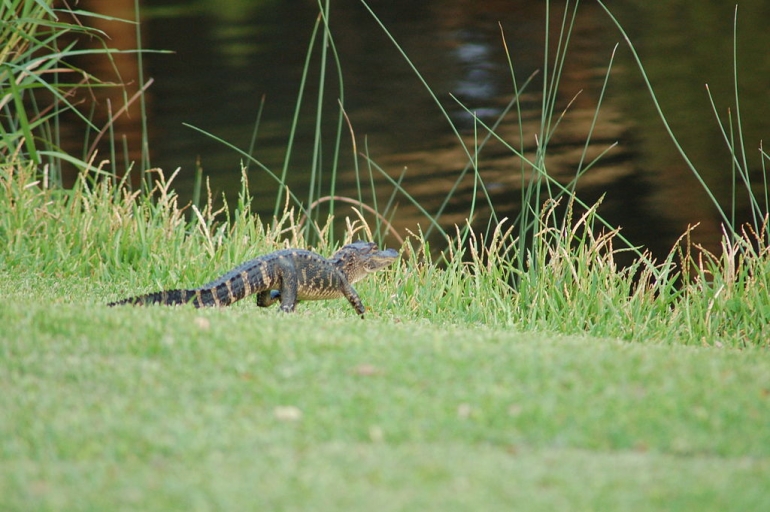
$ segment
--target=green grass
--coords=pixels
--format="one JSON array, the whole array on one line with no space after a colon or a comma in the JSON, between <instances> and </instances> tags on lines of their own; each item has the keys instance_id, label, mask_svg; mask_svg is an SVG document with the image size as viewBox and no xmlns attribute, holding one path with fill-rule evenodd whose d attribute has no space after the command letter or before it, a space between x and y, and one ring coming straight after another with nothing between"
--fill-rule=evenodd
<instances>
[{"instance_id":1,"label":"green grass","mask_svg":"<svg viewBox=\"0 0 770 512\"><path fill-rule=\"evenodd\" d=\"M749 231L732 243L725 239L725 253L719 257L707 254L699 259L673 251L664 262L654 263L642 258L631 268L621 268L615 263L614 232L594 235L593 210L564 226L548 226L553 217L545 207L541 231L535 239L538 249L527 253L526 268L515 266L517 243L509 230L499 229L483 242L471 232L470 245L452 240L443 266L436 265L424 240L416 239L403 246L401 263L374 278L381 286L372 286L389 311L403 320L518 328L522 330L596 335L649 343L672 343L741 347L766 347L770 338L770 263L765 240ZM95 185L85 173L71 191L40 189L30 166L0 165L0 239L7 250L0 255L0 263L8 274L24 275L31 270L61 279L88 276L104 293L88 292L74 299L98 303L165 288L195 287L224 273L246 260L284 246L307 247L295 217L290 212L268 226L250 213L246 182L232 214L217 213L210 201L202 210L193 209L188 221L180 207L171 182L160 175L153 195L127 194L104 180ZM366 224L355 223L346 238L370 238ZM337 242L326 239L314 247L323 254L330 254ZM316 226L315 231L329 236L328 224Z\"/></svg>"},{"instance_id":2,"label":"green grass","mask_svg":"<svg viewBox=\"0 0 770 512\"><path fill-rule=\"evenodd\" d=\"M518 505L527 509L760 510L770 505L770 430L770 362L760 350L739 351L620 343L616 340L398 321L369 296L370 318L362 323L339 303L306 304L293 317L245 303L226 310L90 307L87 320L79 303L39 304L13 291L18 282L7 277L0 281L1 294L12 297L0 310L0 411L0 507L4 510L213 510L218 509L413 510L498 509ZM59 293L77 295L89 289L88 279L74 279L74 286Z\"/></svg>"},{"instance_id":3,"label":"green grass","mask_svg":"<svg viewBox=\"0 0 770 512\"><path fill-rule=\"evenodd\" d=\"M302 226L303 204L267 223L251 214L247 171L236 201L218 210L210 193L202 205L180 206L171 178L153 170L147 189L133 193L111 173L85 165L73 189L63 190L40 164L39 155L71 161L48 139L57 116L33 107L25 123L22 108L40 78L32 75L8 96L12 75L0 75L0 88L22 111L3 105L0 176L0 476L0 510L672 510L762 510L770 508L770 362L766 353L770 331L770 265L766 226L727 228L721 255L699 253L684 239L683 248L654 263L641 250L632 268L619 268L614 259L628 244L590 208L546 173L547 141L558 126L554 101L572 22L568 11L544 88L542 144L533 161L521 160L532 179L522 191L523 214L514 222L492 221L484 234L461 226L438 257L419 233L406 241L399 264L355 285L369 309L363 322L343 300L301 304L290 316L245 300L227 309L105 307L105 302L149 291L200 285L254 256L288 245L330 253L340 242L318 213ZM0 52L0 60L55 52L46 65L53 66L61 55L37 41L59 26L45 21L42 33L5 25L13 34L31 34L21 53ZM484 192L476 164L495 127L468 152L470 171ZM338 67L333 40L320 19L315 33ZM355 222L344 237L377 238L363 222ZM30 20L49 15L43 4L26 3ZM58 108L70 109L62 90L51 91ZM310 189L321 191L320 171ZM395 192L410 199L393 179Z\"/></svg>"}]
</instances>

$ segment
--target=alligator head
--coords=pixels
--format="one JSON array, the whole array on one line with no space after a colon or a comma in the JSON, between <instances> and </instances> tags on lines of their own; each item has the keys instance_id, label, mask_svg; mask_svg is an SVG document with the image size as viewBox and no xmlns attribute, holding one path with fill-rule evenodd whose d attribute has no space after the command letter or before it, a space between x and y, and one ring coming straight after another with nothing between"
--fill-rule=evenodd
<instances>
[{"instance_id":1,"label":"alligator head","mask_svg":"<svg viewBox=\"0 0 770 512\"><path fill-rule=\"evenodd\" d=\"M390 265L399 257L399 252L393 249L379 250L375 243L363 241L358 241L347 245L341 248L329 258L329 261L337 267L346 277L351 284L356 282L366 277L369 273L373 273Z\"/></svg>"}]
</instances>

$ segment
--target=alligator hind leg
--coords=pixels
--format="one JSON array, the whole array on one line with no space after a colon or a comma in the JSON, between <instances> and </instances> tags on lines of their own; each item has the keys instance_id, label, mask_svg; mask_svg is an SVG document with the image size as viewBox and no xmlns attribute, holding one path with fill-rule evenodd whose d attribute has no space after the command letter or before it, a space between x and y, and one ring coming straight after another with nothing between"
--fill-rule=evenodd
<instances>
[{"instance_id":1,"label":"alligator hind leg","mask_svg":"<svg viewBox=\"0 0 770 512\"><path fill-rule=\"evenodd\" d=\"M256 302L257 306L262 307L268 307L277 302L281 301L281 293L277 290L268 290L257 293Z\"/></svg>"},{"instance_id":2,"label":"alligator hind leg","mask_svg":"<svg viewBox=\"0 0 770 512\"><path fill-rule=\"evenodd\" d=\"M297 282L296 275L290 276L284 275L280 284L280 290L277 295L280 299L280 309L285 312L294 312L297 301ZM273 296L271 293L271 301Z\"/></svg>"}]
</instances>

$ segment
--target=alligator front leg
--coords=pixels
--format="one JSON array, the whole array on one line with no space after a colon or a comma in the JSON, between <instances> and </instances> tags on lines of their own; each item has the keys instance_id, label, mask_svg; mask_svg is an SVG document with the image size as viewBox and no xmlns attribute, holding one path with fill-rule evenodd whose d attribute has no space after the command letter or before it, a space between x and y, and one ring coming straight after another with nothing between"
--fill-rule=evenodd
<instances>
[{"instance_id":1,"label":"alligator front leg","mask_svg":"<svg viewBox=\"0 0 770 512\"><path fill-rule=\"evenodd\" d=\"M359 315L361 319L364 319L365 308L359 296L354 288L348 283L346 283L341 290L343 294L354 308Z\"/></svg>"}]
</instances>

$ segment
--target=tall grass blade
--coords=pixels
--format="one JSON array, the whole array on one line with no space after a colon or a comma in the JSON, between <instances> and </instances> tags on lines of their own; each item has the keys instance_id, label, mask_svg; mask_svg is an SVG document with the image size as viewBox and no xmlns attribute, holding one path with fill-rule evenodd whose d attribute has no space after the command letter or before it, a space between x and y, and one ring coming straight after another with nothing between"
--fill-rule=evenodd
<instances>
[{"instance_id":1,"label":"tall grass blade","mask_svg":"<svg viewBox=\"0 0 770 512\"><path fill-rule=\"evenodd\" d=\"M642 78L651 97L657 113L660 118L667 133L674 144L678 152L715 207L726 226L728 226L734 233L735 227L730 224L730 220L712 192L705 182L700 174L679 143L662 109L639 56L630 38L625 30L617 19L601 0L596 0L597 2L620 32L631 52L635 62L641 73Z\"/></svg>"},{"instance_id":2,"label":"tall grass blade","mask_svg":"<svg viewBox=\"0 0 770 512\"><path fill-rule=\"evenodd\" d=\"M320 13L317 18L311 35L300 82L296 103L288 138L286 152L281 172L280 177L273 175L280 185L276 198L273 214L273 218L278 218L283 202L283 189L287 183L288 171L298 124L300 112L306 86L313 51L319 28L322 22ZM260 164L264 171L266 168Z\"/></svg>"}]
</instances>

